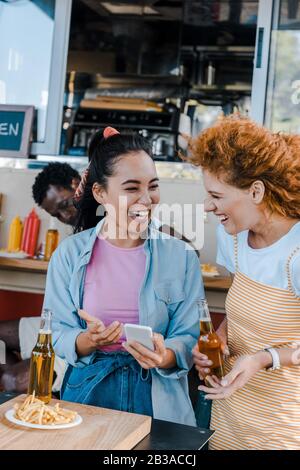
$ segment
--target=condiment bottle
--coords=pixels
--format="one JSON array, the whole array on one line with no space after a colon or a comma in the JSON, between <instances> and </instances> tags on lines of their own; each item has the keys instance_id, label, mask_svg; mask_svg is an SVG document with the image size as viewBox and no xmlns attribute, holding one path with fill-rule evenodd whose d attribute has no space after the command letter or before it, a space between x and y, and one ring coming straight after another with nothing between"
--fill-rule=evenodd
<instances>
[{"instance_id":1,"label":"condiment bottle","mask_svg":"<svg viewBox=\"0 0 300 470\"><path fill-rule=\"evenodd\" d=\"M23 225L19 216L16 216L12 221L10 225L9 231L8 248L7 247L8 252L16 252L20 251L22 235Z\"/></svg>"},{"instance_id":2,"label":"condiment bottle","mask_svg":"<svg viewBox=\"0 0 300 470\"><path fill-rule=\"evenodd\" d=\"M32 257L35 255L36 248L38 237L40 225L40 220L33 208L30 214L26 218L24 224L24 228L21 247L22 250Z\"/></svg>"},{"instance_id":3,"label":"condiment bottle","mask_svg":"<svg viewBox=\"0 0 300 470\"><path fill-rule=\"evenodd\" d=\"M56 220L52 217L50 221L49 228L47 231L46 238L46 242L44 260L49 261L53 252L54 252L57 247L59 238L59 233L57 229L56 228Z\"/></svg>"},{"instance_id":4,"label":"condiment bottle","mask_svg":"<svg viewBox=\"0 0 300 470\"><path fill-rule=\"evenodd\" d=\"M224 370L223 355L221 347L221 341L214 329L211 318L207 302L205 299L200 299L197 303L199 311L200 327L200 334L198 342L199 351L203 354L205 354L208 358L213 364L209 367L211 371L209 375L214 375L221 379L225 375ZM206 385L210 386L208 382L206 380Z\"/></svg>"},{"instance_id":5,"label":"condiment bottle","mask_svg":"<svg viewBox=\"0 0 300 470\"><path fill-rule=\"evenodd\" d=\"M51 400L55 354L52 345L52 327L51 323L52 317L52 312L46 308L42 313L40 327L38 335L37 342L32 351L30 364L29 381L28 393L32 395L35 391L35 397L47 403Z\"/></svg>"}]
</instances>

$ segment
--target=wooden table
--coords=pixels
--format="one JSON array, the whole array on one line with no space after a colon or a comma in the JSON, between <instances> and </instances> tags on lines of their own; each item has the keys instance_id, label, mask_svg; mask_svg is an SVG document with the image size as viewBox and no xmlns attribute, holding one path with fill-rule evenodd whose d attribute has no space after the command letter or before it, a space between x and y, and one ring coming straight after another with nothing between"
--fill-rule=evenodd
<instances>
[{"instance_id":1,"label":"wooden table","mask_svg":"<svg viewBox=\"0 0 300 470\"><path fill-rule=\"evenodd\" d=\"M219 317L217 322L218 324L225 313L225 304L227 293L232 283L230 276L222 276L213 278L204 276L203 278L206 296L210 310Z\"/></svg>"},{"instance_id":2,"label":"wooden table","mask_svg":"<svg viewBox=\"0 0 300 470\"><path fill-rule=\"evenodd\" d=\"M205 445L213 433L211 430L204 429L152 419L152 421L150 433L145 436L133 449L134 450L199 450ZM12 399L18 395L4 392L0 393L0 404ZM0 439L1 437L1 430L0 432Z\"/></svg>"},{"instance_id":3,"label":"wooden table","mask_svg":"<svg viewBox=\"0 0 300 470\"><path fill-rule=\"evenodd\" d=\"M18 271L22 271L34 273L41 273L46 274L48 267L48 262L43 260L37 260L28 258L24 259L10 258L0 257L0 269L14 270Z\"/></svg>"},{"instance_id":4,"label":"wooden table","mask_svg":"<svg viewBox=\"0 0 300 470\"><path fill-rule=\"evenodd\" d=\"M45 288L47 270L48 266L48 262L41 260L29 259L17 259L0 257L0 289L9 291L33 293L38 294L44 294Z\"/></svg>"},{"instance_id":5,"label":"wooden table","mask_svg":"<svg viewBox=\"0 0 300 470\"><path fill-rule=\"evenodd\" d=\"M34 429L11 423L5 416L5 412L13 408L15 403L21 404L27 395L20 395L0 405L0 450L117 450L127 450L131 449L143 439L150 431L152 418L148 416L107 409L103 408L56 400L51 400L51 406L58 402L63 407L69 410L77 411L82 418L82 422L77 426L66 429L54 429L48 430Z\"/></svg>"},{"instance_id":6,"label":"wooden table","mask_svg":"<svg viewBox=\"0 0 300 470\"><path fill-rule=\"evenodd\" d=\"M224 292L228 293L227 292L231 286L232 282L231 277L229 276L215 277L213 278L209 277L205 277L205 274L203 277L204 282L205 290Z\"/></svg>"}]
</instances>

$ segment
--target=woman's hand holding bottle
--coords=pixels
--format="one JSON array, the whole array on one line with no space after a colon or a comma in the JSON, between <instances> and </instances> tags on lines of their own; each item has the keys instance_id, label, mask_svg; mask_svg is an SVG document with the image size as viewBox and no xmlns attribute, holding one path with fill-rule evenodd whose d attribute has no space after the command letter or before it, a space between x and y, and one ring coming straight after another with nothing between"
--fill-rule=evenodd
<instances>
[{"instance_id":1,"label":"woman's hand holding bottle","mask_svg":"<svg viewBox=\"0 0 300 470\"><path fill-rule=\"evenodd\" d=\"M210 360L209 360L207 356L199 351L198 343L196 343L192 351L193 355L193 359L195 367L198 372L200 380L202 380L212 372L210 368L214 363ZM229 355L229 350L227 344L227 322L225 318L216 332L220 340L222 353L226 356Z\"/></svg>"},{"instance_id":2,"label":"woman's hand holding bottle","mask_svg":"<svg viewBox=\"0 0 300 470\"><path fill-rule=\"evenodd\" d=\"M102 347L118 343L122 335L123 328L120 322L115 321L106 327L103 322L99 319L92 316L83 310L79 308L78 313L81 318L86 321L87 325L87 330L79 335L76 340L76 347L77 351L80 356L88 355L97 349Z\"/></svg>"}]
</instances>

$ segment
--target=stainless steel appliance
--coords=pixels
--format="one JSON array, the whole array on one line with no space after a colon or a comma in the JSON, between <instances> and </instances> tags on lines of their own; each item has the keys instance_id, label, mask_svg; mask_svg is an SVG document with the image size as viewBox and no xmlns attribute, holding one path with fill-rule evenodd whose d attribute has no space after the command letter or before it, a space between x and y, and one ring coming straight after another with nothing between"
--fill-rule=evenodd
<instances>
[{"instance_id":1,"label":"stainless steel appliance","mask_svg":"<svg viewBox=\"0 0 300 470\"><path fill-rule=\"evenodd\" d=\"M88 108L82 107L78 108L70 125L67 131L64 152L67 155L87 155L87 148L92 137L95 132L108 126L112 126L124 133L133 132L138 132L142 135L150 140L155 160L170 161L174 161L179 160L177 153L177 142L180 111L176 106L169 105L162 111L147 111L125 110L113 109L115 110Z\"/></svg>"}]
</instances>

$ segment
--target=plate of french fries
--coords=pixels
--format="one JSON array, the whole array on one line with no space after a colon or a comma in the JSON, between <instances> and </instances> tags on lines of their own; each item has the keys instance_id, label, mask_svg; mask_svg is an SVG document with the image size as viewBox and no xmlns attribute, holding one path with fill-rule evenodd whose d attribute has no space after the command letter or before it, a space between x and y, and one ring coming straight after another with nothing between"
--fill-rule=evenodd
<instances>
[{"instance_id":1,"label":"plate of french fries","mask_svg":"<svg viewBox=\"0 0 300 470\"><path fill-rule=\"evenodd\" d=\"M20 426L39 429L63 429L73 427L79 425L82 421L81 416L76 412L62 408L58 402L53 406L46 404L41 400L37 399L34 394L27 396L23 403L14 405L14 408L8 410L5 414L6 419L11 422Z\"/></svg>"},{"instance_id":2,"label":"plate of french fries","mask_svg":"<svg viewBox=\"0 0 300 470\"><path fill-rule=\"evenodd\" d=\"M208 277L216 277L220 276L220 274L216 266L213 265L208 263L204 263L206 264L201 264L201 271L203 276Z\"/></svg>"}]
</instances>

